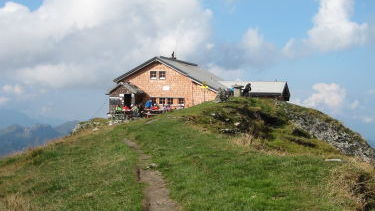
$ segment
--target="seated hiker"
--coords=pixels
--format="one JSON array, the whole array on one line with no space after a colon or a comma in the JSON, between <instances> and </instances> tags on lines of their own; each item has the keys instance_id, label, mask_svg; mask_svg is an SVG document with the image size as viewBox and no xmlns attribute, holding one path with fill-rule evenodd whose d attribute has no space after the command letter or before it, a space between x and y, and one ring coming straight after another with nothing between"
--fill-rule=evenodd
<instances>
[{"instance_id":1,"label":"seated hiker","mask_svg":"<svg viewBox=\"0 0 375 211\"><path fill-rule=\"evenodd\" d=\"M152 107L151 110L159 110L159 108L158 104L155 103Z\"/></svg>"},{"instance_id":2,"label":"seated hiker","mask_svg":"<svg viewBox=\"0 0 375 211\"><path fill-rule=\"evenodd\" d=\"M121 109L120 105L117 105L115 109L115 113L121 113L122 111L122 107Z\"/></svg>"},{"instance_id":3,"label":"seated hiker","mask_svg":"<svg viewBox=\"0 0 375 211\"><path fill-rule=\"evenodd\" d=\"M164 108L165 111L170 111L172 109L170 104L167 104Z\"/></svg>"},{"instance_id":4,"label":"seated hiker","mask_svg":"<svg viewBox=\"0 0 375 211\"><path fill-rule=\"evenodd\" d=\"M133 113L134 118L135 117L138 117L139 115L139 109L137 105L136 105L131 108L131 109Z\"/></svg>"},{"instance_id":5,"label":"seated hiker","mask_svg":"<svg viewBox=\"0 0 375 211\"><path fill-rule=\"evenodd\" d=\"M151 100L147 100L145 104L145 108L148 109L150 109L152 106L152 101Z\"/></svg>"},{"instance_id":6,"label":"seated hiker","mask_svg":"<svg viewBox=\"0 0 375 211\"><path fill-rule=\"evenodd\" d=\"M122 111L129 111L131 109L126 105L124 105L122 109Z\"/></svg>"}]
</instances>

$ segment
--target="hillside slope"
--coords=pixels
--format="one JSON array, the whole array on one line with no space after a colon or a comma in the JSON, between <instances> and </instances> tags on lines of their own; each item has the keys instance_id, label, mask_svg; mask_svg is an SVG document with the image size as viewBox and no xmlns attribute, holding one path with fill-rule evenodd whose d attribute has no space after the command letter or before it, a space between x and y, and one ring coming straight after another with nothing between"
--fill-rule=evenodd
<instances>
[{"instance_id":1,"label":"hillside slope","mask_svg":"<svg viewBox=\"0 0 375 211\"><path fill-rule=\"evenodd\" d=\"M375 177L373 166L366 164L351 156L345 155L328 141L319 140L314 134L294 123L285 110L285 106L292 106L297 112L313 115L316 111L288 105L281 105L276 100L234 99L225 103L207 103L187 109L173 112L150 119L144 119L113 127L104 126L105 121L101 120L94 126L101 129L94 132L89 128L44 147L1 160L0 165L0 209L27 210L31 209L62 210L102 209L117 210L142 210L141 205L143 185L137 182L136 165L137 154L122 143L125 138L138 143L144 152L150 155L156 167L163 175L169 187L171 196L184 210L289 210L293 209L308 210L369 210L375 208ZM357 137L355 133L344 127L337 120L331 123L344 129L349 136ZM343 162L325 162L327 158L341 159ZM323 114L317 112L315 117L319 119L327 117ZM359 138L357 141L366 146L366 142ZM355 143L354 139L349 143Z\"/></svg>"}]
</instances>

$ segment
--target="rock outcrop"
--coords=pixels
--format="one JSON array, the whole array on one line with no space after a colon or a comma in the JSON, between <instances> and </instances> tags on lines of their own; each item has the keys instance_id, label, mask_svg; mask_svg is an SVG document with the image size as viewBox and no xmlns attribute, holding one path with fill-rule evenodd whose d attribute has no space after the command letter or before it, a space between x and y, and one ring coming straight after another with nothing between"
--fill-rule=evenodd
<instances>
[{"instance_id":1,"label":"rock outcrop","mask_svg":"<svg viewBox=\"0 0 375 211\"><path fill-rule=\"evenodd\" d=\"M306 110L302 112L300 107L293 105L285 103L281 103L280 106L281 106L290 122L294 124L296 127L304 130L316 138L329 143L343 153L347 155L350 155L358 157L364 161L370 163L375 164L375 151L359 134L352 131L344 126L338 121L333 119L322 113L315 110L310 111Z\"/></svg>"},{"instance_id":2,"label":"rock outcrop","mask_svg":"<svg viewBox=\"0 0 375 211\"><path fill-rule=\"evenodd\" d=\"M76 125L72 131L72 134L75 134L87 129L91 129L96 130L100 128L108 125L108 120L99 118L95 118L88 121L82 122L80 122L77 124Z\"/></svg>"}]
</instances>

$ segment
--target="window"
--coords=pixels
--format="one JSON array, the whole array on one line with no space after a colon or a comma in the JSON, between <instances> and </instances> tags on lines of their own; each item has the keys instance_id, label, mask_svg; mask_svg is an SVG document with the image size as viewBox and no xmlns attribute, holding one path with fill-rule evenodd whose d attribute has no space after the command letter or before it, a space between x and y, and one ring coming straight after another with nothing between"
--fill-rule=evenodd
<instances>
[{"instance_id":1,"label":"window","mask_svg":"<svg viewBox=\"0 0 375 211\"><path fill-rule=\"evenodd\" d=\"M150 98L152 102L152 104L154 104L156 103L156 98L152 97Z\"/></svg>"},{"instance_id":2,"label":"window","mask_svg":"<svg viewBox=\"0 0 375 211\"><path fill-rule=\"evenodd\" d=\"M121 105L122 103L122 99L119 97L109 97L109 104L112 105Z\"/></svg>"},{"instance_id":3,"label":"window","mask_svg":"<svg viewBox=\"0 0 375 211\"><path fill-rule=\"evenodd\" d=\"M178 98L178 104L184 104L184 98Z\"/></svg>"},{"instance_id":4,"label":"window","mask_svg":"<svg viewBox=\"0 0 375 211\"><path fill-rule=\"evenodd\" d=\"M168 105L172 105L173 103L173 98L167 98L167 103Z\"/></svg>"},{"instance_id":5,"label":"window","mask_svg":"<svg viewBox=\"0 0 375 211\"><path fill-rule=\"evenodd\" d=\"M164 71L159 71L159 79L161 80L165 80L166 78L166 72Z\"/></svg>"},{"instance_id":6,"label":"window","mask_svg":"<svg viewBox=\"0 0 375 211\"><path fill-rule=\"evenodd\" d=\"M154 80L157 79L157 72L155 71L150 71L150 79Z\"/></svg>"},{"instance_id":7,"label":"window","mask_svg":"<svg viewBox=\"0 0 375 211\"><path fill-rule=\"evenodd\" d=\"M165 104L165 98L159 98L159 104Z\"/></svg>"}]
</instances>

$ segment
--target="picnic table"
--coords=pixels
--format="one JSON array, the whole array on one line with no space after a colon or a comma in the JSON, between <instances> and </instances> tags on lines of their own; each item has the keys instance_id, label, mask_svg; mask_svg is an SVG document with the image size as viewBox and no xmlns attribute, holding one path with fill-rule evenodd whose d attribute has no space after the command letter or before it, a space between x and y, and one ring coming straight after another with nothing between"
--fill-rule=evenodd
<instances>
[{"instance_id":1,"label":"picnic table","mask_svg":"<svg viewBox=\"0 0 375 211\"><path fill-rule=\"evenodd\" d=\"M164 113L170 111L170 109L160 108L158 109L145 109L144 112L146 118L149 118L156 115Z\"/></svg>"}]
</instances>

